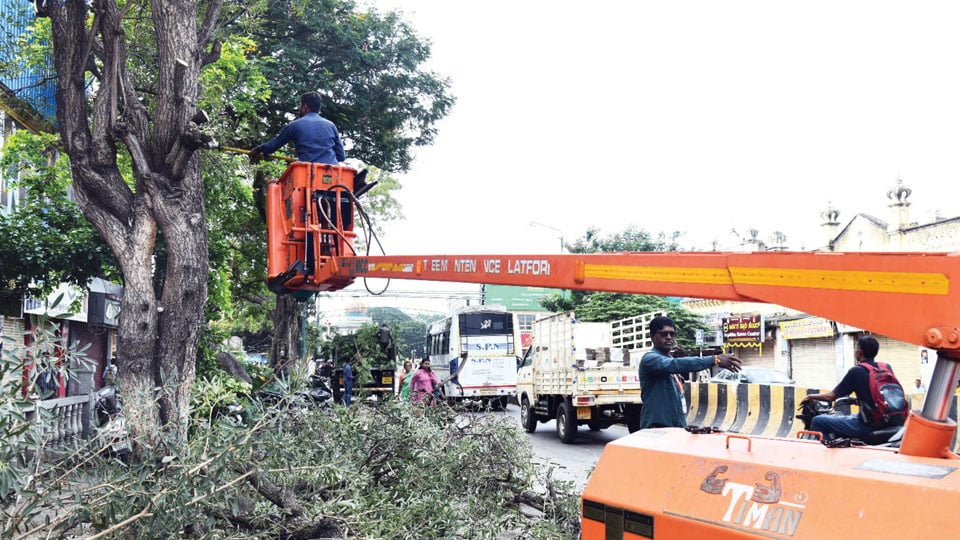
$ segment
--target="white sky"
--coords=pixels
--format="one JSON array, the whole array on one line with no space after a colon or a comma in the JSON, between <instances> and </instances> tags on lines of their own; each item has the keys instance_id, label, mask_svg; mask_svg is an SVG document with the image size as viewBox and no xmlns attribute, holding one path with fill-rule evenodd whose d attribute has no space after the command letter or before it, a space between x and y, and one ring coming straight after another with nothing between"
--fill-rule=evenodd
<instances>
[{"instance_id":1,"label":"white sky","mask_svg":"<svg viewBox=\"0 0 960 540\"><path fill-rule=\"evenodd\" d=\"M729 245L729 230L756 228L765 240L775 229L786 233L791 250L818 248L820 212L831 200L844 223L860 211L888 220L885 195L899 177L912 189L912 219L927 222L937 209L946 217L960 214L960 31L960 2L595 1L537 0L374 0L377 9L399 9L421 36L433 42L430 69L450 78L457 105L439 125L434 146L416 150L416 159L398 196L407 217L381 238L389 254L512 254L558 253L560 232L528 224L532 220L560 230L567 242L581 236L590 225L611 233L632 224L653 232L680 230L684 248L709 249L713 238ZM391 290L424 289L423 284L393 282Z\"/></svg>"}]
</instances>

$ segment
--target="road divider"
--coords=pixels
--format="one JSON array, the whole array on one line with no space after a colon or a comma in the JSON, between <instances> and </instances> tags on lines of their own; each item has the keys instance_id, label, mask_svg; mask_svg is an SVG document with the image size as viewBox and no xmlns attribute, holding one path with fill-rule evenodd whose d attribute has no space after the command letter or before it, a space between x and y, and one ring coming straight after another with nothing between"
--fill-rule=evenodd
<instances>
[{"instance_id":1,"label":"road divider","mask_svg":"<svg viewBox=\"0 0 960 540\"><path fill-rule=\"evenodd\" d=\"M804 396L828 391L831 389L822 389L779 385L743 384L692 383L684 383L684 391L689 405L687 424L704 427L709 426L722 430L748 435L776 436L793 438L804 426L796 417L799 406ZM914 394L910 396L912 410L918 410L922 407L924 394ZM949 414L951 420L956 421L959 396L955 396ZM960 441L955 431L952 447L954 452L960 453ZM858 412L855 405L852 410L842 410L844 414Z\"/></svg>"},{"instance_id":2,"label":"road divider","mask_svg":"<svg viewBox=\"0 0 960 540\"><path fill-rule=\"evenodd\" d=\"M690 405L687 417L688 425L710 426L721 430L751 435L759 435L785 437L792 437L803 428L802 423L795 418L799 404L805 395L820 392L820 390L794 386L751 384L685 383L684 391Z\"/></svg>"}]
</instances>

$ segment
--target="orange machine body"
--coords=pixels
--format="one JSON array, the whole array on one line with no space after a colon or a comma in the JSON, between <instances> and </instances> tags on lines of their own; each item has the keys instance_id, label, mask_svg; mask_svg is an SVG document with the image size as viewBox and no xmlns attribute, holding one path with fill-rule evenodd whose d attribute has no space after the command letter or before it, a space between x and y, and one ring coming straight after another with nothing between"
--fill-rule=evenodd
<instances>
[{"instance_id":1,"label":"orange machine body","mask_svg":"<svg viewBox=\"0 0 960 540\"><path fill-rule=\"evenodd\" d=\"M960 461L902 455L894 449L866 447L828 448L816 441L718 433L694 434L679 428L644 429L607 445L582 495L582 538L604 540L662 538L684 539L771 538L819 539L824 538L943 538L953 536L960 522L955 509L960 500ZM915 513L922 508L922 518Z\"/></svg>"},{"instance_id":2,"label":"orange machine body","mask_svg":"<svg viewBox=\"0 0 960 540\"><path fill-rule=\"evenodd\" d=\"M352 278L318 279L318 268L332 268L336 266L336 258L354 254L354 200L352 194L355 169L325 164L295 162L290 164L282 176L267 185L266 207L268 235L267 243L268 259L267 263L268 287L279 294L288 292L338 290L354 282Z\"/></svg>"}]
</instances>

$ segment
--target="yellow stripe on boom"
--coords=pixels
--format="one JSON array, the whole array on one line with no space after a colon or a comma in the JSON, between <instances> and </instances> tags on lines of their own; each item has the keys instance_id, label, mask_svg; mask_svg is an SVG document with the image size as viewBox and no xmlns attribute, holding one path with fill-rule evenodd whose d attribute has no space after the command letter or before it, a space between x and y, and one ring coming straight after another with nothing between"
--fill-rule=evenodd
<instances>
[{"instance_id":1,"label":"yellow stripe on boom","mask_svg":"<svg viewBox=\"0 0 960 540\"><path fill-rule=\"evenodd\" d=\"M811 270L779 268L730 267L735 284L748 285L779 286L783 287L900 293L935 295L947 295L949 291L949 280L945 275L937 273L926 273L867 271Z\"/></svg>"},{"instance_id":2,"label":"yellow stripe on boom","mask_svg":"<svg viewBox=\"0 0 960 540\"><path fill-rule=\"evenodd\" d=\"M730 273L725 269L691 267L687 268L655 266L606 265L585 264L584 277L633 281L730 285L734 284L772 286L799 288L939 295L947 295L949 291L949 277L939 273L830 270L817 269L813 270L782 268L730 267Z\"/></svg>"},{"instance_id":3,"label":"yellow stripe on boom","mask_svg":"<svg viewBox=\"0 0 960 540\"><path fill-rule=\"evenodd\" d=\"M731 284L730 276L725 269L705 268L689 268L669 267L585 264L584 269L584 277L638 281L684 283L713 284Z\"/></svg>"}]
</instances>

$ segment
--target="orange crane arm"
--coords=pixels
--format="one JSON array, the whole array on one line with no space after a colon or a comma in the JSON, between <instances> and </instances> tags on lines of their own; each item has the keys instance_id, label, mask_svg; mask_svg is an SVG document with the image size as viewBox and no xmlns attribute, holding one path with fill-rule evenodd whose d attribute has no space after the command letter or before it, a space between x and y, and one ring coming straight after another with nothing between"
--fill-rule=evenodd
<instances>
[{"instance_id":1,"label":"orange crane arm","mask_svg":"<svg viewBox=\"0 0 960 540\"><path fill-rule=\"evenodd\" d=\"M336 257L320 268L314 279L320 282L350 280L359 277L465 282L589 290L772 303L859 327L910 343L943 350L960 351L960 287L952 287L953 278L960 280L960 254L930 253L741 253L646 252L622 253L544 255L452 255L353 257Z\"/></svg>"}]
</instances>

